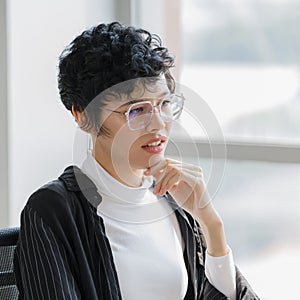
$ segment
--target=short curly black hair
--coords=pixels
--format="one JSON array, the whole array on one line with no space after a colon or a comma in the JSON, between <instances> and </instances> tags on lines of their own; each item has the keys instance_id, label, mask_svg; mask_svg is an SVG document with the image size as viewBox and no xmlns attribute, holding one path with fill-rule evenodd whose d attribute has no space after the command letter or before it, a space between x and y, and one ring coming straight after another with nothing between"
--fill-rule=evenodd
<instances>
[{"instance_id":1,"label":"short curly black hair","mask_svg":"<svg viewBox=\"0 0 300 300\"><path fill-rule=\"evenodd\" d=\"M88 111L88 107L91 101L102 92L111 87L119 83L132 79L148 77L157 77L163 74L167 80L168 87L172 93L175 89L175 82L170 72L170 68L174 66L174 58L169 53L167 48L163 47L160 37L145 30L123 25L118 22L114 22L109 24L101 24L84 31L69 44L64 50L59 58L58 86L61 99L65 107L70 111L74 105L74 109L81 112L87 109L88 120L83 129L88 129L99 124L98 113L94 111ZM104 128L98 128L98 135L102 133L108 133Z\"/></svg>"}]
</instances>

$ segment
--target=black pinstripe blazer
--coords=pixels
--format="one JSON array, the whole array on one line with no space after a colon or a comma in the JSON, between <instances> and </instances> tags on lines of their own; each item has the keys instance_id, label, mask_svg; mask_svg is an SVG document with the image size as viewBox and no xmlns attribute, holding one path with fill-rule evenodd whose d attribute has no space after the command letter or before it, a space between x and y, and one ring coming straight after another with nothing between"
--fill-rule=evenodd
<instances>
[{"instance_id":1,"label":"black pinstripe blazer","mask_svg":"<svg viewBox=\"0 0 300 300\"><path fill-rule=\"evenodd\" d=\"M15 253L14 265L17 284L21 299L34 300L78 299L95 300L118 300L122 299L117 275L113 260L111 249L105 231L103 219L97 215L96 208L102 199L93 182L75 166L69 166L59 178L45 185L32 194L21 214L21 224L19 240ZM176 215L185 244L184 257L189 279L188 289L184 300L214 300L227 299L224 295L211 285L205 276L204 268L205 252L205 245L199 226L190 215L177 206L176 202L168 195L166 199L172 207L176 209ZM237 299L249 300L258 298L237 268Z\"/></svg>"}]
</instances>

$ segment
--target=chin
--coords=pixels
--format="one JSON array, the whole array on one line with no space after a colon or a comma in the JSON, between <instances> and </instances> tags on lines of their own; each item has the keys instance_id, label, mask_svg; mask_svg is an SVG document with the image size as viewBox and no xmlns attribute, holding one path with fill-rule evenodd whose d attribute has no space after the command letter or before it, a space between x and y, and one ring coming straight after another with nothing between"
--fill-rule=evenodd
<instances>
[{"instance_id":1,"label":"chin","mask_svg":"<svg viewBox=\"0 0 300 300\"><path fill-rule=\"evenodd\" d=\"M160 162L160 161L164 159L164 153L159 153L161 154L154 154L149 157L139 160L136 158L135 158L133 163L131 164L132 168L137 169L141 169L143 170L155 165Z\"/></svg>"}]
</instances>

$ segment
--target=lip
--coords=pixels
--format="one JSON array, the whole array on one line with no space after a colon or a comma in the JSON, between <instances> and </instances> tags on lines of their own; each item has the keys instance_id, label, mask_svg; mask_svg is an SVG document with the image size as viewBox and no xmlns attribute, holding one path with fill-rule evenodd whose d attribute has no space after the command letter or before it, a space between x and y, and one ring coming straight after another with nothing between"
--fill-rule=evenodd
<instances>
[{"instance_id":1,"label":"lip","mask_svg":"<svg viewBox=\"0 0 300 300\"><path fill-rule=\"evenodd\" d=\"M164 145L166 144L162 143L158 146L154 147L143 147L142 149L151 154L158 154L164 151Z\"/></svg>"},{"instance_id":2,"label":"lip","mask_svg":"<svg viewBox=\"0 0 300 300\"><path fill-rule=\"evenodd\" d=\"M146 145L156 142L161 141L161 144L165 143L167 140L167 138L162 136L158 136L160 137L156 137L149 140L141 147L143 148L148 146Z\"/></svg>"}]
</instances>

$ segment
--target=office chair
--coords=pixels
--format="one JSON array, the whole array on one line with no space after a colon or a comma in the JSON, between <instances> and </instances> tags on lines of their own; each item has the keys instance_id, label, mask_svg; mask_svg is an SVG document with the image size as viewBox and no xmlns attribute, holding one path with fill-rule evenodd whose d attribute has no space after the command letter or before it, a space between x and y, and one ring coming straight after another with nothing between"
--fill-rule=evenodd
<instances>
[{"instance_id":1,"label":"office chair","mask_svg":"<svg viewBox=\"0 0 300 300\"><path fill-rule=\"evenodd\" d=\"M16 286L14 274L13 269L13 264L14 250L16 246L17 240L18 240L19 228L9 228L5 229L0 229L0 300L13 300L18 299L18 291Z\"/></svg>"}]
</instances>

